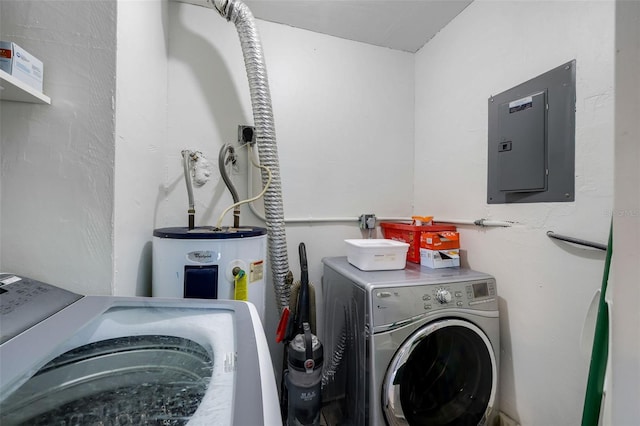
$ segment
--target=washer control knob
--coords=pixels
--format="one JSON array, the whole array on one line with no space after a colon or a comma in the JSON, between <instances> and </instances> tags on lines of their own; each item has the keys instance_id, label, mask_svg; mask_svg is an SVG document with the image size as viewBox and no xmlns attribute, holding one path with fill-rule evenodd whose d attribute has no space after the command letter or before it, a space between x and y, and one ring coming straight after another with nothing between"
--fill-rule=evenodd
<instances>
[{"instance_id":1,"label":"washer control knob","mask_svg":"<svg viewBox=\"0 0 640 426\"><path fill-rule=\"evenodd\" d=\"M436 290L435 298L439 303L444 304L448 303L452 300L452 296L450 292L446 289L442 288Z\"/></svg>"}]
</instances>

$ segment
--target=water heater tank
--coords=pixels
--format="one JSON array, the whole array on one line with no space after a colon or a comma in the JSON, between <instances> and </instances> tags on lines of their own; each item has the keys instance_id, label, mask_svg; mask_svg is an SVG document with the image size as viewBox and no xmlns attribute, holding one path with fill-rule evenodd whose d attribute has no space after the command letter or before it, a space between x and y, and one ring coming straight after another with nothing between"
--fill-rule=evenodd
<instances>
[{"instance_id":1,"label":"water heater tank","mask_svg":"<svg viewBox=\"0 0 640 426\"><path fill-rule=\"evenodd\" d=\"M227 228L219 230L209 227L197 227L191 230L185 227L154 229L152 263L152 293L154 297L216 299L234 299L234 270L243 270L247 277L248 301L254 304L264 325L265 315L265 298L267 270L266 253L266 229L255 227Z\"/></svg>"}]
</instances>

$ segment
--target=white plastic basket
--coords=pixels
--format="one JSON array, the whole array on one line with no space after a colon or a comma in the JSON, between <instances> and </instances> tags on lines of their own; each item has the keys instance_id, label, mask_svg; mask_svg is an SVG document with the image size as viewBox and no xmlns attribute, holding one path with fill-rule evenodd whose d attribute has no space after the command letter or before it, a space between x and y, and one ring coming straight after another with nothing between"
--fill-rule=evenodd
<instances>
[{"instance_id":1,"label":"white plastic basket","mask_svg":"<svg viewBox=\"0 0 640 426\"><path fill-rule=\"evenodd\" d=\"M344 241L347 245L347 258L349 263L364 271L391 270L404 269L406 265L406 257L409 247L408 243L387 239L348 239Z\"/></svg>"}]
</instances>

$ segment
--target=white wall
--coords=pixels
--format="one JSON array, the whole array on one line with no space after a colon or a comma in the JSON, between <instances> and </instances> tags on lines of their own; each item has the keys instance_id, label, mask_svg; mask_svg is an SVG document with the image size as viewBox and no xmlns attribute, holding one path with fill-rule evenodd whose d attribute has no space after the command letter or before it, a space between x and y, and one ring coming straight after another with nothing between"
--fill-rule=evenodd
<instances>
[{"instance_id":1,"label":"white wall","mask_svg":"<svg viewBox=\"0 0 640 426\"><path fill-rule=\"evenodd\" d=\"M638 260L640 252L640 170L640 123L638 119L640 115L640 2L616 1L616 84L615 123L616 127L615 144L615 197L613 215L613 255L609 288L612 344L610 348L611 373L606 381L609 387L606 399L613 410L605 417L613 425L634 425L640 418L640 407L638 400L640 393L640 314L638 307L640 300L640 264Z\"/></svg>"},{"instance_id":2,"label":"white wall","mask_svg":"<svg viewBox=\"0 0 640 426\"><path fill-rule=\"evenodd\" d=\"M310 278L319 292L322 257L346 254L343 239L362 236L355 220L361 213L374 213L380 216L409 216L411 212L413 165L413 55L406 53L330 37L281 25L258 21L270 83L279 153L285 216L289 218L354 217L353 223L325 224L287 224L290 267L299 280L298 244L304 241L309 257ZM218 16L216 12L180 3L169 3L169 116L168 142L164 152L167 174L163 183L166 192L156 211L155 226L185 226L187 201L180 160L180 150L186 148L200 150L215 162L222 143L236 143L237 124L253 124L248 86L241 49L235 27ZM196 191L196 225L213 225L224 208L231 204L231 198L216 170L214 180ZM246 154L241 150L239 172L230 175L242 198L246 197ZM275 303L267 313L267 334L271 343L276 319ZM243 205L241 220L243 224L264 225ZM229 214L223 224L228 225L233 222Z\"/></svg>"},{"instance_id":3,"label":"white wall","mask_svg":"<svg viewBox=\"0 0 640 426\"><path fill-rule=\"evenodd\" d=\"M614 2L501 2L477 0L416 54L415 210L417 214L432 214L438 217L473 219L486 218L518 222L512 227L483 229L462 226L463 265L496 275L501 311L501 405L505 412L525 425L574 425L580 423L591 346L582 334L592 297L601 284L604 262L604 253L556 242L545 235L548 230L606 244L611 214L613 190L613 66ZM486 205L487 157L487 99L572 59L577 59L576 147L576 201L571 203L553 203Z\"/></svg>"},{"instance_id":4,"label":"white wall","mask_svg":"<svg viewBox=\"0 0 640 426\"><path fill-rule=\"evenodd\" d=\"M1 30L0 39L14 41L44 62L44 92L52 98L52 106L12 102L1 102L2 209L1 234L2 269L56 284L81 293L110 294L112 278L112 244L114 152L115 36L116 1L94 2L62 1L0 1Z\"/></svg>"},{"instance_id":5,"label":"white wall","mask_svg":"<svg viewBox=\"0 0 640 426\"><path fill-rule=\"evenodd\" d=\"M167 162L165 155L167 140L167 24L167 13L168 3L163 1L119 1L118 6L117 37L117 101L115 151L114 263L114 295L151 295L151 237L155 222L157 208L163 197Z\"/></svg>"}]
</instances>

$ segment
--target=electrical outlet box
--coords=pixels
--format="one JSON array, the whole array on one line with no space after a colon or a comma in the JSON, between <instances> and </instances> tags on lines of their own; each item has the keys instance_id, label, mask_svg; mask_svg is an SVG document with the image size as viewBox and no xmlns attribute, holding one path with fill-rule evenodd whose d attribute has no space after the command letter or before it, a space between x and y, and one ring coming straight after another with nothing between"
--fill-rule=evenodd
<instances>
[{"instance_id":1,"label":"electrical outlet box","mask_svg":"<svg viewBox=\"0 0 640 426\"><path fill-rule=\"evenodd\" d=\"M491 204L506 203L561 202L574 201L575 121L575 59L535 78L490 98L488 102L488 163L487 202Z\"/></svg>"},{"instance_id":2,"label":"electrical outlet box","mask_svg":"<svg viewBox=\"0 0 640 426\"><path fill-rule=\"evenodd\" d=\"M375 229L376 222L376 218L375 214L363 214L359 216L359 224L361 229Z\"/></svg>"},{"instance_id":3,"label":"electrical outlet box","mask_svg":"<svg viewBox=\"0 0 640 426\"><path fill-rule=\"evenodd\" d=\"M254 126L244 125L238 125L238 142L240 145L249 144L255 144L256 140L256 132Z\"/></svg>"}]
</instances>

